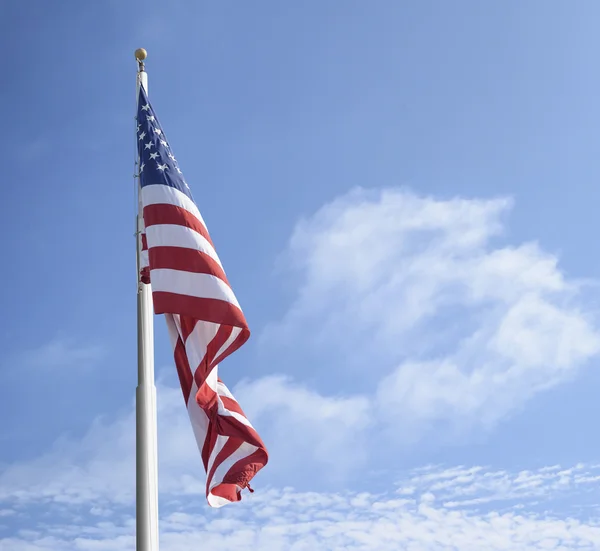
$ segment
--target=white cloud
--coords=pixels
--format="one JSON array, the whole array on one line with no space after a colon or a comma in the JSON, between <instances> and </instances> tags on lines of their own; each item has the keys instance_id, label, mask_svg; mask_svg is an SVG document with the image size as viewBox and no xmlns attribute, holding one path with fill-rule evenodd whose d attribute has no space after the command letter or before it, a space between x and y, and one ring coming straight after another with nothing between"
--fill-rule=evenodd
<instances>
[{"instance_id":1,"label":"white cloud","mask_svg":"<svg viewBox=\"0 0 600 551\"><path fill-rule=\"evenodd\" d=\"M11 464L0 470L0 502L9 500L24 504L37 502L71 504L89 504L99 511L106 509L106 503L129 505L134 500L135 428L135 412L133 407L113 420L99 418L94 421L82 439L63 437L56 441L52 449L32 461ZM188 419L180 390L166 387L159 387L158 400L158 412L160 439L160 465L167 465L161 472L161 489L166 492L204 494L203 480L203 468Z\"/></svg>"},{"instance_id":2,"label":"white cloud","mask_svg":"<svg viewBox=\"0 0 600 551\"><path fill-rule=\"evenodd\" d=\"M379 192L355 191L329 204L297 225L286 256L301 279L297 298L280 323L269 326L262 338L269 347L303 345L296 355L314 346L327 361L326 367L311 360L303 363L310 378L318 368L321 379L331 373L349 388L361 388L374 405L376 418L390 422L396 433L406 439L423 432L424 426L441 420L458 431L476 425L490 427L525 404L532 396L573 376L581 366L600 352L600 334L596 321L586 309L586 298L579 282L567 278L558 267L558 259L533 242L511 247L500 242L511 200L439 199L418 196L405 190L392 189Z\"/></svg>"},{"instance_id":3,"label":"white cloud","mask_svg":"<svg viewBox=\"0 0 600 551\"><path fill-rule=\"evenodd\" d=\"M163 504L161 522L161 550L180 551L191 548L222 548L234 551L251 548L261 551L307 550L330 551L336 549L398 551L465 551L521 549L525 551L595 549L600 545L600 522L595 509L590 509L591 514L574 516L568 507L560 514L555 511L557 502L566 497L579 501L587 489L597 494L599 482L582 481L584 477L591 479L598 473L598 467L578 465L565 469L554 467L516 473L489 470L483 467L427 468L408 473L405 481L415 488L410 498L399 498L392 493L356 492L299 492L289 488L276 488L253 495L240 505L215 512L198 508L192 498L175 505ZM111 521L77 517L74 504L68 522L60 520L40 522L35 530L22 530L0 540L2 551L44 551L48 549L91 551L134 550L134 522L130 512ZM502 510L476 508L473 503L444 503L447 495L467 495L472 498L481 497L497 486L502 486ZM558 483L565 476L570 484Z\"/></svg>"},{"instance_id":4,"label":"white cloud","mask_svg":"<svg viewBox=\"0 0 600 551\"><path fill-rule=\"evenodd\" d=\"M365 432L371 421L369 400L364 396L348 397L325 396L281 376L271 376L252 381L243 381L235 390L235 395L254 424L260 426L263 439L267 442L271 458L269 467L270 475L282 480L289 480L289 470L299 472L304 471L308 461L315 464L314 468L323 469L327 477L337 480L344 479L355 468L363 464L367 457Z\"/></svg>"}]
</instances>

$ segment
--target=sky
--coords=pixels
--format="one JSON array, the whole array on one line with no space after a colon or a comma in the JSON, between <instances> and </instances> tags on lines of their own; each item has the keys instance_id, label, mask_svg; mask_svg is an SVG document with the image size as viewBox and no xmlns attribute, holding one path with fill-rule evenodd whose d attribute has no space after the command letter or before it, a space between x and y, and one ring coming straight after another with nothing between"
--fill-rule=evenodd
<instances>
[{"instance_id":1,"label":"sky","mask_svg":"<svg viewBox=\"0 0 600 551\"><path fill-rule=\"evenodd\" d=\"M600 549L600 442L598 432L600 373L600 259L596 249L600 195L600 74L597 70L599 4L590 0L481 3L475 0L397 2L393 0L318 2L79 1L0 0L0 96L3 196L0 229L4 259L0 289L0 551L105 551L134 549L136 336L134 208L135 102L135 48L146 47L150 96L253 332L249 342L220 366L220 373L265 441L271 459L240 502L215 511L206 507L203 470L178 385L164 319L155 318L155 345L158 398L161 550L189 549L463 551L482 550L562 551Z\"/></svg>"}]
</instances>

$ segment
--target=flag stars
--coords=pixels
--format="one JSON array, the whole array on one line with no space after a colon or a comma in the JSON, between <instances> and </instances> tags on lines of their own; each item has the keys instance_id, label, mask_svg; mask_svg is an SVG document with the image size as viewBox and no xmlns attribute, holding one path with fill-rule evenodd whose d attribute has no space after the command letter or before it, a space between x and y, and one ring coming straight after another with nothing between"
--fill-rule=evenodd
<instances>
[{"instance_id":1,"label":"flag stars","mask_svg":"<svg viewBox=\"0 0 600 551\"><path fill-rule=\"evenodd\" d=\"M149 154L150 159L153 160L157 158L160 155L156 152Z\"/></svg>"},{"instance_id":2,"label":"flag stars","mask_svg":"<svg viewBox=\"0 0 600 551\"><path fill-rule=\"evenodd\" d=\"M140 142L141 141L145 138L146 134L145 132L142 132L139 137Z\"/></svg>"},{"instance_id":3,"label":"flag stars","mask_svg":"<svg viewBox=\"0 0 600 551\"><path fill-rule=\"evenodd\" d=\"M143 172L144 166L145 168L145 163L142 162L140 168L140 173Z\"/></svg>"},{"instance_id":4,"label":"flag stars","mask_svg":"<svg viewBox=\"0 0 600 551\"><path fill-rule=\"evenodd\" d=\"M176 160L174 155L172 153L168 153L168 157L173 161L175 161Z\"/></svg>"},{"instance_id":5,"label":"flag stars","mask_svg":"<svg viewBox=\"0 0 600 551\"><path fill-rule=\"evenodd\" d=\"M168 147L168 143L164 140L160 140L161 145L166 146L164 147Z\"/></svg>"},{"instance_id":6,"label":"flag stars","mask_svg":"<svg viewBox=\"0 0 600 551\"><path fill-rule=\"evenodd\" d=\"M150 148L154 146L154 143L151 141L145 144L145 148L143 149L152 149Z\"/></svg>"},{"instance_id":7,"label":"flag stars","mask_svg":"<svg viewBox=\"0 0 600 551\"><path fill-rule=\"evenodd\" d=\"M155 117L151 115L150 115L146 117L146 120L150 122L151 122L155 121Z\"/></svg>"},{"instance_id":8,"label":"flag stars","mask_svg":"<svg viewBox=\"0 0 600 551\"><path fill-rule=\"evenodd\" d=\"M159 162L157 165L157 169L163 172L168 168L167 164L162 164L162 166Z\"/></svg>"},{"instance_id":9,"label":"flag stars","mask_svg":"<svg viewBox=\"0 0 600 551\"><path fill-rule=\"evenodd\" d=\"M146 104L140 108L144 111L149 111L150 107L150 105L149 104Z\"/></svg>"},{"instance_id":10,"label":"flag stars","mask_svg":"<svg viewBox=\"0 0 600 551\"><path fill-rule=\"evenodd\" d=\"M153 132L159 136L163 133L162 132L159 128L152 128Z\"/></svg>"}]
</instances>

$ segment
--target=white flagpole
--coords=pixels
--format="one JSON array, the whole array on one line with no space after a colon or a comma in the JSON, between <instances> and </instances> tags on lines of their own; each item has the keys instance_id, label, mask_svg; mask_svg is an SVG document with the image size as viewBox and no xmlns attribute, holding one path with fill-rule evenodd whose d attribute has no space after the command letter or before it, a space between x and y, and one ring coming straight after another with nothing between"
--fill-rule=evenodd
<instances>
[{"instance_id":1,"label":"white flagpole","mask_svg":"<svg viewBox=\"0 0 600 551\"><path fill-rule=\"evenodd\" d=\"M144 229L142 214L138 209L137 222L137 271L138 275L137 302L138 366L138 385L136 391L136 551L159 551L158 514L158 482L157 449L156 394L154 375L153 312L151 285L142 283L140 277L142 242L141 235ZM139 49L134 53L138 63L137 84L136 88L138 93L140 85L148 92L147 74L143 62L147 55L145 49ZM138 178L138 206L141 188ZM135 172L139 174L139 158Z\"/></svg>"}]
</instances>

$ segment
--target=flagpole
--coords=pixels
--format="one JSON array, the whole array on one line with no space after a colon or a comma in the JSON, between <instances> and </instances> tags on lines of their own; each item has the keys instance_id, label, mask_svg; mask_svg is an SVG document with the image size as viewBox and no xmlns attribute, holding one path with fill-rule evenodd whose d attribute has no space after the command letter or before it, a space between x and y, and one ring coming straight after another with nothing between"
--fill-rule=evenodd
<instances>
[{"instance_id":1,"label":"flagpole","mask_svg":"<svg viewBox=\"0 0 600 551\"><path fill-rule=\"evenodd\" d=\"M141 268L143 221L139 208L136 221L137 261L137 274L138 279L137 296L138 373L138 385L136 391L136 551L159 551L158 515L158 481L157 450L156 395L154 376L153 312L151 285L142 283L140 274ZM144 65L146 51L140 48L134 53L138 63L136 86L139 97L139 87L143 86L148 93L147 75ZM139 178L139 158L136 167L138 194L138 206L141 189Z\"/></svg>"}]
</instances>

